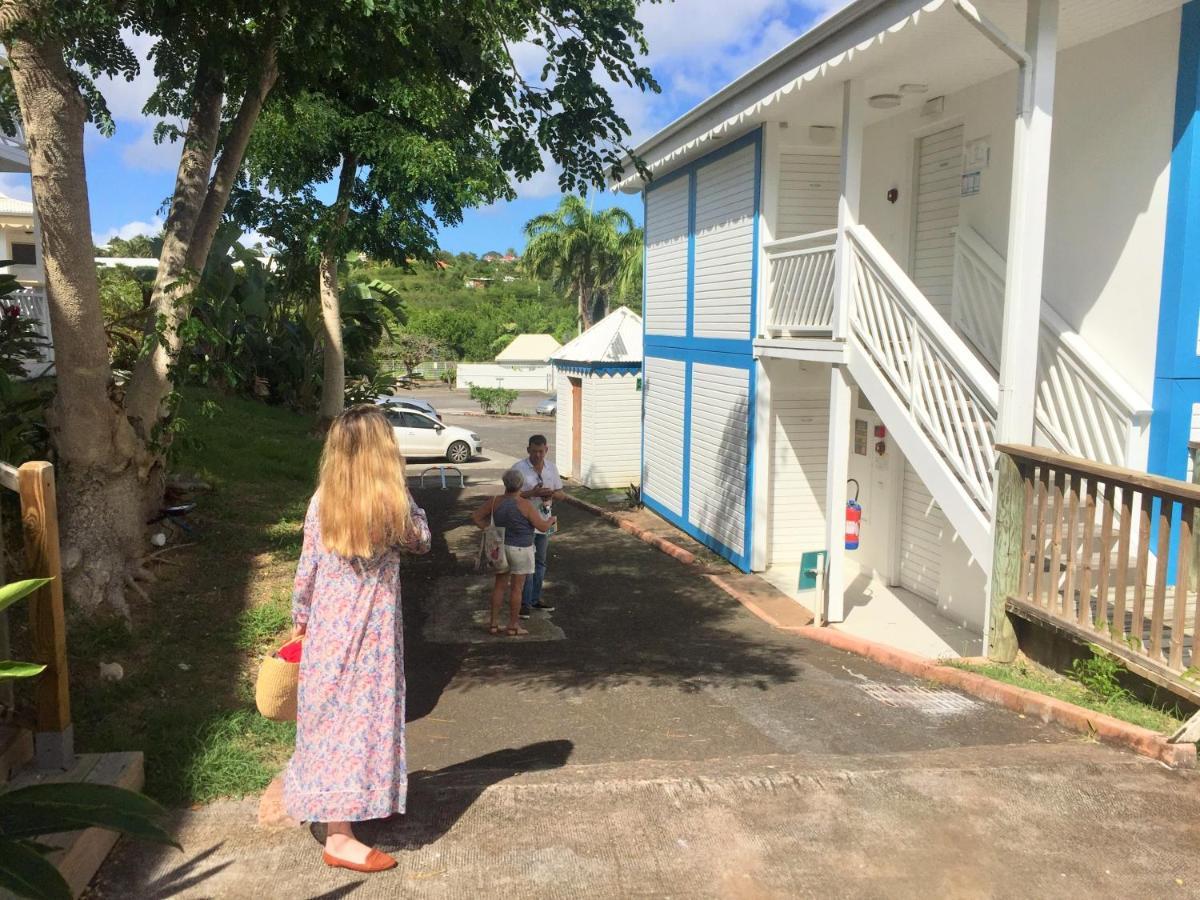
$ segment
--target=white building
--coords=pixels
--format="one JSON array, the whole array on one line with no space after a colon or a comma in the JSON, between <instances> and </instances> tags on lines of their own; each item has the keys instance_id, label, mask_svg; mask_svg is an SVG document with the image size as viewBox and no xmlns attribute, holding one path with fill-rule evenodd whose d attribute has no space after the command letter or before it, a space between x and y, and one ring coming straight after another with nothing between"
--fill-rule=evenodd
<instances>
[{"instance_id":1,"label":"white building","mask_svg":"<svg viewBox=\"0 0 1200 900\"><path fill-rule=\"evenodd\" d=\"M762 571L829 621L885 641L893 637L897 610L915 612L927 626L922 653L980 652L987 617L997 442L1046 445L1076 456L1183 478L1194 408L1200 401L1200 174L1200 2L1154 0L857 0L636 148L653 180L631 175L617 187L644 195L646 232L643 492L647 505L745 570ZM860 549L842 549L849 478L859 481L864 511ZM805 551L827 551L823 594L798 594L799 563Z\"/></svg>"},{"instance_id":2,"label":"white building","mask_svg":"<svg viewBox=\"0 0 1200 900\"><path fill-rule=\"evenodd\" d=\"M16 301L22 315L36 322L42 335L47 341L51 340L51 329L45 286L44 266L41 256L41 238L40 225L33 203L0 194L0 260L12 260L12 265L0 268L0 272L14 275L21 289L8 299ZM0 172L29 174L30 167L23 137L19 132L14 138L0 133ZM42 374L53 361L53 350L51 346L41 358L28 367L31 375Z\"/></svg>"},{"instance_id":3,"label":"white building","mask_svg":"<svg viewBox=\"0 0 1200 900\"><path fill-rule=\"evenodd\" d=\"M520 390L549 391L553 389L553 371L550 365L550 356L562 346L551 334L520 334L496 356L494 363L462 363L457 366L456 385L459 390L473 386L506 388Z\"/></svg>"},{"instance_id":4,"label":"white building","mask_svg":"<svg viewBox=\"0 0 1200 900\"><path fill-rule=\"evenodd\" d=\"M561 465L562 472L591 488L622 487L640 482L642 429L641 414L642 319L627 308L620 307L551 355L558 401L556 417L556 445L560 459L569 459L569 465Z\"/></svg>"}]
</instances>

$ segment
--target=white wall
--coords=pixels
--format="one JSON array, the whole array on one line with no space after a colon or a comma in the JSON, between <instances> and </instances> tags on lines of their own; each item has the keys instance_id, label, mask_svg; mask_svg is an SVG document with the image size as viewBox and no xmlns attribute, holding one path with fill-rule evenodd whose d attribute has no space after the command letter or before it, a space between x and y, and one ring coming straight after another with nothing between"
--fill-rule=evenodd
<instances>
[{"instance_id":1,"label":"white wall","mask_svg":"<svg viewBox=\"0 0 1200 900\"><path fill-rule=\"evenodd\" d=\"M1166 204L1173 125L1180 14L1176 11L1059 53L1044 282L1044 298L1145 397L1152 397ZM944 115L934 119L920 117L919 105L866 129L861 218L890 253L907 268L910 261L915 141L921 136L962 122L966 143L986 137L991 151L978 194L961 198L960 222L973 228L1002 255L1006 255L1016 72L945 97ZM899 202L890 205L885 194L892 187L899 189Z\"/></svg>"},{"instance_id":2,"label":"white wall","mask_svg":"<svg viewBox=\"0 0 1200 900\"><path fill-rule=\"evenodd\" d=\"M691 523L739 555L745 552L745 516L747 463L748 459L749 373L747 369L699 363L692 363L692 392L689 489L689 518Z\"/></svg>"},{"instance_id":3,"label":"white wall","mask_svg":"<svg viewBox=\"0 0 1200 900\"><path fill-rule=\"evenodd\" d=\"M557 396L557 406L555 418L555 445L557 449L558 469L563 476L574 475L571 471L573 446L573 406L570 381L567 375L555 369L554 378L554 385Z\"/></svg>"},{"instance_id":4,"label":"white wall","mask_svg":"<svg viewBox=\"0 0 1200 900\"><path fill-rule=\"evenodd\" d=\"M677 515L682 515L685 364L681 361L648 357L644 360L645 448L643 463L643 488L647 494Z\"/></svg>"},{"instance_id":5,"label":"white wall","mask_svg":"<svg viewBox=\"0 0 1200 900\"><path fill-rule=\"evenodd\" d=\"M837 224L837 208L840 189L840 157L836 148L813 148L783 145L779 149L779 199L774 230L774 239L782 239L834 228Z\"/></svg>"},{"instance_id":6,"label":"white wall","mask_svg":"<svg viewBox=\"0 0 1200 900\"><path fill-rule=\"evenodd\" d=\"M643 314L646 334L681 335L686 334L689 189L689 178L681 177L646 192L646 217L645 292Z\"/></svg>"},{"instance_id":7,"label":"white wall","mask_svg":"<svg viewBox=\"0 0 1200 900\"><path fill-rule=\"evenodd\" d=\"M582 481L589 488L624 487L640 481L641 444L641 394L638 390L639 373L611 375L586 375L583 379L583 424L581 454Z\"/></svg>"},{"instance_id":8,"label":"white wall","mask_svg":"<svg viewBox=\"0 0 1200 900\"><path fill-rule=\"evenodd\" d=\"M694 311L694 333L699 338L745 338L750 335L751 287L754 252L753 234L755 203L755 147L748 146L697 169L696 179Z\"/></svg>"},{"instance_id":9,"label":"white wall","mask_svg":"<svg viewBox=\"0 0 1200 900\"><path fill-rule=\"evenodd\" d=\"M829 418L828 366L769 359L765 368L771 383L769 487L766 505L756 502L756 508L769 510L767 565L797 565L804 551L821 550L825 545L825 496Z\"/></svg>"},{"instance_id":10,"label":"white wall","mask_svg":"<svg viewBox=\"0 0 1200 900\"><path fill-rule=\"evenodd\" d=\"M456 387L461 390L471 386L486 387L499 387L518 390L529 390L546 391L551 390L554 383L554 373L551 366L512 368L496 364L480 363L463 363L458 365L456 376Z\"/></svg>"}]
</instances>

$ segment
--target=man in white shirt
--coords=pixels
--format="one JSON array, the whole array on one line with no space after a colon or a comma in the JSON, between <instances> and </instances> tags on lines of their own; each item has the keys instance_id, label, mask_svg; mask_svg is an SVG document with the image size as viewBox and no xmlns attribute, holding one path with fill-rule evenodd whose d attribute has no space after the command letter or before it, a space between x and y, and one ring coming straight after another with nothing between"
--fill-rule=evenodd
<instances>
[{"instance_id":1,"label":"man in white shirt","mask_svg":"<svg viewBox=\"0 0 1200 900\"><path fill-rule=\"evenodd\" d=\"M520 495L542 505L544 516L550 516L553 500L564 498L563 483L555 464L547 459L548 443L545 436L537 434L530 437L527 449L528 457L512 467L525 478ZM555 607L542 601L541 594L547 562L548 544L553 529L548 533L535 533L534 541L535 555L535 573L526 578L520 614L522 618L528 618L534 609L552 611Z\"/></svg>"}]
</instances>

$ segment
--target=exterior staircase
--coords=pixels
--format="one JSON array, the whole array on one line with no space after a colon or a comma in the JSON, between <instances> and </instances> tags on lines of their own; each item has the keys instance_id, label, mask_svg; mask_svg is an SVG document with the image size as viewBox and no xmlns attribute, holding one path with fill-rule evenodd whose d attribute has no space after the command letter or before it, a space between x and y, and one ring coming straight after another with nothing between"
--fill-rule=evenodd
<instances>
[{"instance_id":1,"label":"exterior staircase","mask_svg":"<svg viewBox=\"0 0 1200 900\"><path fill-rule=\"evenodd\" d=\"M845 232L850 270L848 365L851 374L881 418L892 437L985 572L991 571L995 426L999 400L998 370L1004 299L1004 259L974 231L961 225L956 234L954 299L949 320L935 308L865 226L856 224ZM1132 468L1142 468L1151 406L1043 301L1038 353L1038 384L1035 421L1037 442L1067 454ZM769 332L774 336L830 334L835 283L831 275L836 233L822 232L768 245L770 284Z\"/></svg>"}]
</instances>

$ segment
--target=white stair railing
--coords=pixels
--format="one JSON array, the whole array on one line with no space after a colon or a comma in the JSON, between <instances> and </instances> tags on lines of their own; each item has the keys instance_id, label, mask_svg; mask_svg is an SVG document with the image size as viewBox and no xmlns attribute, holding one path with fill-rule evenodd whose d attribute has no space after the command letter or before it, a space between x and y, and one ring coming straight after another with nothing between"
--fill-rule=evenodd
<instances>
[{"instance_id":1,"label":"white stair railing","mask_svg":"<svg viewBox=\"0 0 1200 900\"><path fill-rule=\"evenodd\" d=\"M10 302L14 301L19 308L21 317L34 323L38 334L49 343L52 339L49 311L45 291L39 288L25 287L14 292L7 298ZM32 362L27 368L32 375L36 370L54 362L53 345L48 343L40 359Z\"/></svg>"},{"instance_id":2,"label":"white stair railing","mask_svg":"<svg viewBox=\"0 0 1200 900\"><path fill-rule=\"evenodd\" d=\"M1043 300L1039 338L1036 425L1046 440L1058 451L1110 465L1140 467L1152 406ZM1005 281L1005 260L970 226L959 226L956 239L952 323L994 368L999 368Z\"/></svg>"},{"instance_id":3,"label":"white stair railing","mask_svg":"<svg viewBox=\"0 0 1200 900\"><path fill-rule=\"evenodd\" d=\"M858 225L849 230L852 284L850 322L860 348L884 378L907 414L982 515L990 518L993 493L992 476L995 467L994 432L998 406L998 384L992 375L865 227Z\"/></svg>"},{"instance_id":4,"label":"white stair railing","mask_svg":"<svg viewBox=\"0 0 1200 900\"><path fill-rule=\"evenodd\" d=\"M772 242L765 243L769 281L767 327L768 336L776 336L797 333L826 333L831 330L834 299L835 274L836 228Z\"/></svg>"}]
</instances>

